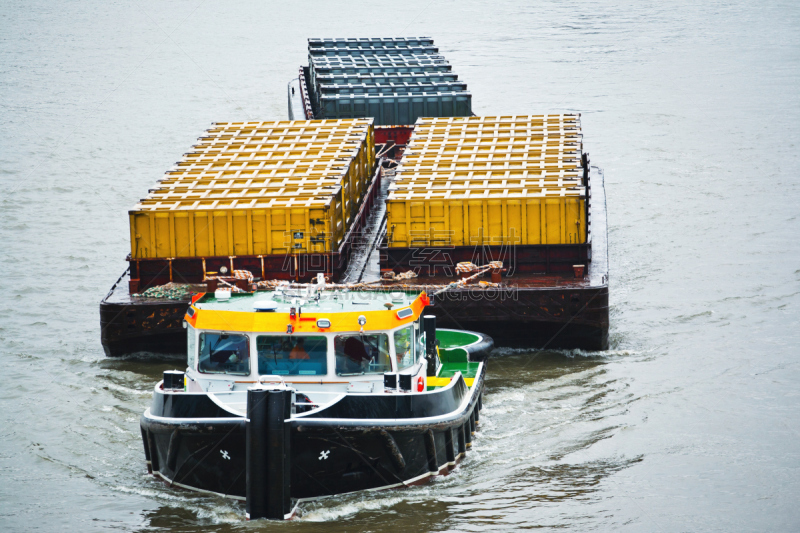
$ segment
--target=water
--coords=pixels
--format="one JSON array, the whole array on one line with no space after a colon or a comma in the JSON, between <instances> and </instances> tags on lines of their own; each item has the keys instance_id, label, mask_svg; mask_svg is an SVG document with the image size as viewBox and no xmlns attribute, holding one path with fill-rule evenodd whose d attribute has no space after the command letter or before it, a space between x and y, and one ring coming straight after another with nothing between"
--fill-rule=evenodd
<instances>
[{"instance_id":1,"label":"water","mask_svg":"<svg viewBox=\"0 0 800 533\"><path fill-rule=\"evenodd\" d=\"M0 522L2 530L228 530L379 531L558 529L576 531L797 531L800 527L799 337L800 271L798 186L800 126L800 9L796 2L539 2L409 1L400 6L373 3L161 2L7 2L0 7L0 291L0 358L4 385L0 391ZM285 118L285 85L305 58L306 37L367 35L431 35L471 89L477 114L582 112L587 151L606 172L610 232L612 349L603 353L514 351L498 353L490 362L486 410L474 451L455 473L419 488L338 498L304 508L300 519L288 524L244 523L241 505L167 488L146 474L137 420L161 371L181 363L104 359L99 340L98 302L124 268L129 238L126 212L213 120Z\"/></svg>"}]
</instances>

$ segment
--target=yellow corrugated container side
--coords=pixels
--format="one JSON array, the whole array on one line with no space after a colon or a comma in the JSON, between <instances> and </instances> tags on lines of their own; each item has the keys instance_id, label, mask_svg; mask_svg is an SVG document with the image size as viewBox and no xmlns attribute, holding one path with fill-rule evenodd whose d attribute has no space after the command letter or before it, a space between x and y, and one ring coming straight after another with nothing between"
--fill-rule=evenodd
<instances>
[{"instance_id":1,"label":"yellow corrugated container side","mask_svg":"<svg viewBox=\"0 0 800 533\"><path fill-rule=\"evenodd\" d=\"M464 246L514 244L526 245L545 244L570 244L586 242L585 198L564 196L549 198L545 195L536 197L470 199L466 198L444 199L394 199L391 192L387 202L387 226L390 247L412 247L442 245Z\"/></svg>"},{"instance_id":2,"label":"yellow corrugated container side","mask_svg":"<svg viewBox=\"0 0 800 533\"><path fill-rule=\"evenodd\" d=\"M276 254L292 251L300 253L317 252L327 252L337 249L343 236L344 226L342 220L335 217L330 197L327 201L320 199L310 199L306 202L253 202L255 208L220 208L211 202L183 202L197 205L197 209L147 210L147 206L130 212L132 235L132 257L136 259L205 256ZM266 205L273 204L266 208L259 208L258 204Z\"/></svg>"}]
</instances>

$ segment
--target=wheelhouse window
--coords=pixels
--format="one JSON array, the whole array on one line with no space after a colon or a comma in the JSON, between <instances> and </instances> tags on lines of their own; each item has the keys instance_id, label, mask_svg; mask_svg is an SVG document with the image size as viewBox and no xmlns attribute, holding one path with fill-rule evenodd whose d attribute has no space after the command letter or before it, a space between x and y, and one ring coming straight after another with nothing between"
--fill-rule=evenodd
<instances>
[{"instance_id":1,"label":"wheelhouse window","mask_svg":"<svg viewBox=\"0 0 800 533\"><path fill-rule=\"evenodd\" d=\"M402 370L414 365L416 361L415 354L416 337L413 325L394 332L394 339L397 369Z\"/></svg>"},{"instance_id":2,"label":"wheelhouse window","mask_svg":"<svg viewBox=\"0 0 800 533\"><path fill-rule=\"evenodd\" d=\"M250 375L249 339L246 335L202 332L199 338L199 371L209 373L220 373L242 375Z\"/></svg>"},{"instance_id":3,"label":"wheelhouse window","mask_svg":"<svg viewBox=\"0 0 800 533\"><path fill-rule=\"evenodd\" d=\"M421 356L426 353L426 345L424 331L422 325L422 319L421 316L418 322L417 321L418 326L415 331L416 347L416 353Z\"/></svg>"},{"instance_id":4,"label":"wheelhouse window","mask_svg":"<svg viewBox=\"0 0 800 533\"><path fill-rule=\"evenodd\" d=\"M336 364L336 374L342 376L391 372L391 363L389 351L389 340L387 334L353 334L349 335L337 335L334 340L334 345Z\"/></svg>"},{"instance_id":5,"label":"wheelhouse window","mask_svg":"<svg viewBox=\"0 0 800 533\"><path fill-rule=\"evenodd\" d=\"M323 336L277 335L261 335L256 338L258 358L258 371L260 375L327 375L327 338Z\"/></svg>"}]
</instances>

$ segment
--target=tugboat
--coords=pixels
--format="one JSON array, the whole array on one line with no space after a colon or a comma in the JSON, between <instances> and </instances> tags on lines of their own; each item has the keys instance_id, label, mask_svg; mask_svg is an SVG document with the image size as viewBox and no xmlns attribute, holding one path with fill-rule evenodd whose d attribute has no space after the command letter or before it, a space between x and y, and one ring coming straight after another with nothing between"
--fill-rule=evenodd
<instances>
[{"instance_id":1,"label":"tugboat","mask_svg":"<svg viewBox=\"0 0 800 533\"><path fill-rule=\"evenodd\" d=\"M421 314L430 301L425 292L371 290L365 283L352 290L339 285L327 285L321 276L316 283L302 284L283 282L269 290L239 292L218 288L215 292L195 295L184 318L188 349L186 371L167 371L154 390L151 407L141 416L141 430L148 470L169 485L246 501L247 518L289 519L302 501L357 491L408 486L425 481L430 476L447 473L469 449L480 415L485 382L485 358L494 341L481 333L436 329L436 318Z\"/></svg>"}]
</instances>

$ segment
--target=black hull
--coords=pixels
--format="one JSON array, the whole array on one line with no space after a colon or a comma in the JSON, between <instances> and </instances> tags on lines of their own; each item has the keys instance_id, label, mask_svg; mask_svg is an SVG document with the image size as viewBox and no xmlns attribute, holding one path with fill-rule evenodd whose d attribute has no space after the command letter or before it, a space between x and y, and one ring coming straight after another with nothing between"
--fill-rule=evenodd
<instances>
[{"instance_id":1,"label":"black hull","mask_svg":"<svg viewBox=\"0 0 800 533\"><path fill-rule=\"evenodd\" d=\"M290 496L295 502L310 499L365 490L406 486L422 482L433 475L446 473L469 448L481 407L484 372L480 372L471 390L461 378L455 385L441 390L441 394L386 396L378 396L378 404L360 397L349 396L332 411L313 418L293 418L290 423ZM147 411L141 420L142 435L149 468L153 474L174 486L245 500L247 471L246 448L246 423L244 417L159 417ZM185 413L212 414L217 408L210 400L189 408L190 402L174 402L162 393L163 399L154 398L154 408L160 402L167 415L174 410ZM394 412L395 419L377 419L347 416L349 411L357 410L365 414L385 414L386 408ZM446 413L455 404L457 408Z\"/></svg>"},{"instance_id":2,"label":"black hull","mask_svg":"<svg viewBox=\"0 0 800 533\"><path fill-rule=\"evenodd\" d=\"M434 299L434 305L427 308L426 313L435 314L440 327L479 331L492 337L498 346L561 349L608 350L609 311L608 302L608 285L600 287L559 288L555 289L507 288L496 291L449 291Z\"/></svg>"},{"instance_id":3,"label":"black hull","mask_svg":"<svg viewBox=\"0 0 800 533\"><path fill-rule=\"evenodd\" d=\"M132 299L129 293L127 270L115 284L101 303L100 309L101 341L106 357L116 357L145 352L161 354L186 354L186 333L182 326L183 318L189 304L189 300Z\"/></svg>"}]
</instances>

